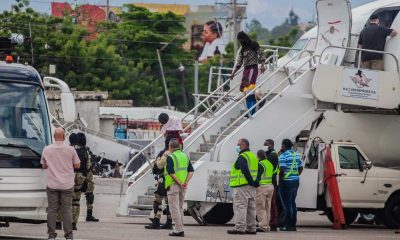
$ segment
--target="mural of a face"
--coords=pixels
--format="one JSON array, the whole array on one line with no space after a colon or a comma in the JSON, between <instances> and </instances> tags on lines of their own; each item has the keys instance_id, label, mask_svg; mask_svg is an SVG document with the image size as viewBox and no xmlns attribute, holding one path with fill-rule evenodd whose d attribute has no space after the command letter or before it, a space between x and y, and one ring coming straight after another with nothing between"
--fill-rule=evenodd
<instances>
[{"instance_id":1,"label":"mural of a face","mask_svg":"<svg viewBox=\"0 0 400 240\"><path fill-rule=\"evenodd\" d=\"M202 38L205 43L211 43L219 36L216 33L212 32L211 27L206 24L205 23L204 28L202 34Z\"/></svg>"}]
</instances>

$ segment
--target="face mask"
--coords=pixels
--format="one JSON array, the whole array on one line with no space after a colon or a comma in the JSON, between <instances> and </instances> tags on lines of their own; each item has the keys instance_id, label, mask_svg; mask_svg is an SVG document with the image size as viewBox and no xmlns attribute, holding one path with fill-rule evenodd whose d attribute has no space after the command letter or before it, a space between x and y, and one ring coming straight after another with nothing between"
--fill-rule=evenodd
<instances>
[{"instance_id":1,"label":"face mask","mask_svg":"<svg viewBox=\"0 0 400 240\"><path fill-rule=\"evenodd\" d=\"M237 153L240 153L241 149L240 150L240 146L236 146L235 148Z\"/></svg>"}]
</instances>

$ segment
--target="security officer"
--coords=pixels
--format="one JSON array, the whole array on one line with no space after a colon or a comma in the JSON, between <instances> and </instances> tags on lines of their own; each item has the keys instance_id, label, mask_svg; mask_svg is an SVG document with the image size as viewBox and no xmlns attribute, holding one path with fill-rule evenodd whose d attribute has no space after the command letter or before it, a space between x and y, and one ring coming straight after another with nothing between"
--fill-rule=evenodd
<instances>
[{"instance_id":1,"label":"security officer","mask_svg":"<svg viewBox=\"0 0 400 240\"><path fill-rule=\"evenodd\" d=\"M88 169L86 179L87 184L87 188L85 194L86 198L87 210L86 222L99 222L99 219L95 218L93 215L94 192L95 185L94 180L93 167L94 165L92 161L92 155L93 155L88 146L86 146L86 136L82 133L80 134L84 135L81 137L85 140L81 143L83 143L85 147L88 154Z\"/></svg>"},{"instance_id":2,"label":"security officer","mask_svg":"<svg viewBox=\"0 0 400 240\"><path fill-rule=\"evenodd\" d=\"M278 188L277 175L279 175L279 156L277 152L275 151L274 146L274 142L272 139L268 139L264 141L264 146L267 147L266 154L268 160L270 161L274 168L272 180L272 182L274 186L274 196L273 196L271 201L270 216L270 231L277 231L279 220L278 220L281 212L283 212L280 198Z\"/></svg>"},{"instance_id":3,"label":"security officer","mask_svg":"<svg viewBox=\"0 0 400 240\"><path fill-rule=\"evenodd\" d=\"M185 195L186 190L189 182L193 175L194 170L190 160L187 155L183 153L180 149L180 142L176 139L171 139L169 143L169 149L171 153L167 158L167 161L164 172L165 178L165 187L167 190L168 201L171 213L172 218L175 223L175 230L168 234L170 236L184 237L183 220L183 207Z\"/></svg>"},{"instance_id":4,"label":"security officer","mask_svg":"<svg viewBox=\"0 0 400 240\"><path fill-rule=\"evenodd\" d=\"M93 209L94 193L93 195L94 185L93 178L93 174L91 170L91 159L90 154L86 145L86 137L84 133L80 132L77 135L78 140L77 144L75 148L79 157L81 161L81 167L76 170L75 177L75 184L74 189L72 209L73 213L73 229L77 231L77 223L79 219L80 209L80 202L81 194L84 193L86 194L87 206L87 216L86 221L93 221L98 222L99 220L93 217L92 213Z\"/></svg>"},{"instance_id":5,"label":"security officer","mask_svg":"<svg viewBox=\"0 0 400 240\"><path fill-rule=\"evenodd\" d=\"M271 201L273 197L274 190L274 186L272 180L274 169L273 165L267 158L264 150L260 150L256 153L259 160L259 173L257 178L259 181L260 187L257 188L256 194L256 208L257 218L259 222L259 227L256 232L267 232L271 230L269 225L270 219L270 215Z\"/></svg>"},{"instance_id":6,"label":"security officer","mask_svg":"<svg viewBox=\"0 0 400 240\"><path fill-rule=\"evenodd\" d=\"M233 190L233 208L235 216L235 226L233 230L228 230L227 234L256 234L256 206L255 202L256 196L256 188L259 185L257 181L258 169L258 160L254 153L251 152L249 148L249 141L243 138L239 140L235 150L239 153L238 159L233 164L230 176L230 186Z\"/></svg>"},{"instance_id":7,"label":"security officer","mask_svg":"<svg viewBox=\"0 0 400 240\"><path fill-rule=\"evenodd\" d=\"M172 153L167 149L160 152L153 167L153 174L156 175L157 185L156 183L157 190L155 191L153 207L154 214L154 218L151 219L152 223L144 227L147 229L172 229L172 220L168 204L167 192L165 188L164 167L165 169L167 157ZM167 216L167 220L165 224L161 226L160 224L161 216L163 212L162 207L162 201L164 200L167 206L165 210ZM166 138L166 144L169 144L170 139Z\"/></svg>"},{"instance_id":8,"label":"security officer","mask_svg":"<svg viewBox=\"0 0 400 240\"><path fill-rule=\"evenodd\" d=\"M282 144L281 151L282 153L279 158L280 173L279 178L279 191L282 202L285 215L285 227L280 230L282 231L297 231L296 227L297 217L296 197L299 186L300 178L303 168L300 155L292 149L293 145L289 139L283 139Z\"/></svg>"}]
</instances>

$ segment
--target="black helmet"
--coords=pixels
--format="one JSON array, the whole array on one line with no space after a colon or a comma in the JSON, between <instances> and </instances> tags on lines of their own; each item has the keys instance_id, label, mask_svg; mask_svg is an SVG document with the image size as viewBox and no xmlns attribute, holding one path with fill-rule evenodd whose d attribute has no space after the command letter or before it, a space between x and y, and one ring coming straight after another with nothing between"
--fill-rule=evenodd
<instances>
[{"instance_id":1,"label":"black helmet","mask_svg":"<svg viewBox=\"0 0 400 240\"><path fill-rule=\"evenodd\" d=\"M166 124L168 122L169 118L168 114L164 113L161 113L158 118L159 122L162 124Z\"/></svg>"},{"instance_id":2,"label":"black helmet","mask_svg":"<svg viewBox=\"0 0 400 240\"><path fill-rule=\"evenodd\" d=\"M80 132L76 134L77 136L78 141L77 144L81 146L86 146L86 135L82 132Z\"/></svg>"},{"instance_id":3,"label":"black helmet","mask_svg":"<svg viewBox=\"0 0 400 240\"><path fill-rule=\"evenodd\" d=\"M69 135L69 139L70 145L76 145L78 142L78 137L76 133L72 133Z\"/></svg>"}]
</instances>

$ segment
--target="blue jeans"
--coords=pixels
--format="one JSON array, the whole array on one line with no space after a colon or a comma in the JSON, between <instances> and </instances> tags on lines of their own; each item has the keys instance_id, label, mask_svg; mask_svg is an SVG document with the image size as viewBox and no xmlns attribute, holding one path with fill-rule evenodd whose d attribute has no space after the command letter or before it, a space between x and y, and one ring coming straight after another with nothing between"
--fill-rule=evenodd
<instances>
[{"instance_id":1,"label":"blue jeans","mask_svg":"<svg viewBox=\"0 0 400 240\"><path fill-rule=\"evenodd\" d=\"M287 228L294 227L296 226L297 218L297 211L296 202L297 193L299 186L299 181L283 181L279 186L279 191L284 211L285 217L285 227Z\"/></svg>"},{"instance_id":2,"label":"blue jeans","mask_svg":"<svg viewBox=\"0 0 400 240\"><path fill-rule=\"evenodd\" d=\"M248 100L250 99L246 99L246 106L248 110L252 107L257 103L255 99L254 100L252 99ZM254 108L249 112L248 116L250 117L250 116L255 114L256 110L256 107Z\"/></svg>"}]
</instances>

